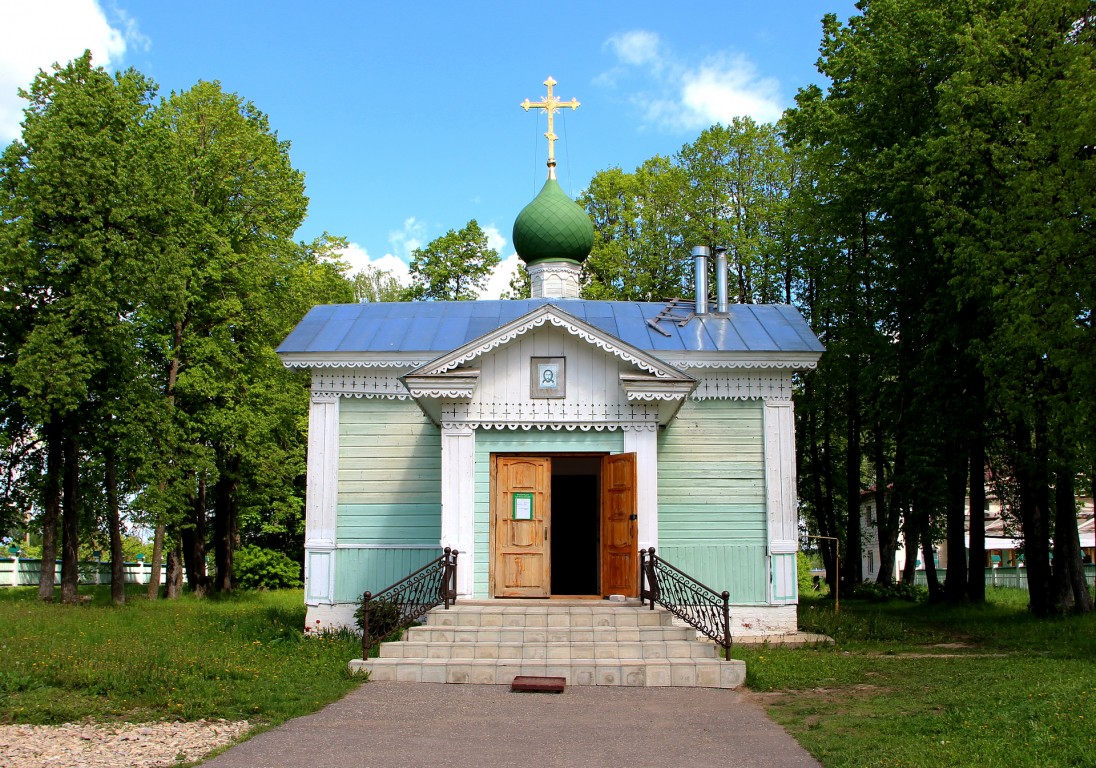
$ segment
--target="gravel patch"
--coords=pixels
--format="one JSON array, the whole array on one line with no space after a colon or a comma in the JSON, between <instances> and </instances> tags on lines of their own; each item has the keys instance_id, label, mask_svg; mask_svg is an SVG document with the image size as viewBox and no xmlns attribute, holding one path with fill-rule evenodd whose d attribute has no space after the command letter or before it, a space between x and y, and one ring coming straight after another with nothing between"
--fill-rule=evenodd
<instances>
[{"instance_id":1,"label":"gravel patch","mask_svg":"<svg viewBox=\"0 0 1096 768\"><path fill-rule=\"evenodd\" d=\"M131 768L160 768L200 759L219 747L233 743L250 729L248 721L219 721L163 722L136 724L71 723L57 726L23 725L0 726L0 765L28 768L115 768L122 765Z\"/></svg>"}]
</instances>

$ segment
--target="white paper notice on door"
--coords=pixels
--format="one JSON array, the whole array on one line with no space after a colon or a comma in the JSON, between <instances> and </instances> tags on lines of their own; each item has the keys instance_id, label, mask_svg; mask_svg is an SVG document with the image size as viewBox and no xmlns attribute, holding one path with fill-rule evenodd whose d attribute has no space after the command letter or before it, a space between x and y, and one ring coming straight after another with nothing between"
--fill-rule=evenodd
<instances>
[{"instance_id":1,"label":"white paper notice on door","mask_svg":"<svg viewBox=\"0 0 1096 768\"><path fill-rule=\"evenodd\" d=\"M524 494L520 493L513 496L512 520L533 520L533 494Z\"/></svg>"}]
</instances>

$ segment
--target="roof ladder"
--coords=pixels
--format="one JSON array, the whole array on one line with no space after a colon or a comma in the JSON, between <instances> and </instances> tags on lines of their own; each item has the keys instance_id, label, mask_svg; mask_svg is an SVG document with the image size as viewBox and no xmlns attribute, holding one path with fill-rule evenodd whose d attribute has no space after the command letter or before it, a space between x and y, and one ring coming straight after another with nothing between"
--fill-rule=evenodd
<instances>
[{"instance_id":1,"label":"roof ladder","mask_svg":"<svg viewBox=\"0 0 1096 768\"><path fill-rule=\"evenodd\" d=\"M666 304L655 317L646 321L649 326L664 336L669 338L672 334L659 326L659 322L665 320L675 322L678 327L683 327L696 316L695 311L695 303L687 302L680 298L674 297L665 300ZM685 315L675 313L675 309L684 309L690 306L694 308Z\"/></svg>"}]
</instances>

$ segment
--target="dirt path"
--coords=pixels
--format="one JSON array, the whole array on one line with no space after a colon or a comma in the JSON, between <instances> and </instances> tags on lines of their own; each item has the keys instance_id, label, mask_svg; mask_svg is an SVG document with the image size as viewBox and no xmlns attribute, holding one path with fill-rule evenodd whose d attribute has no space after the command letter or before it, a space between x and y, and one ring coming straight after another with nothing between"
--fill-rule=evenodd
<instances>
[{"instance_id":1,"label":"dirt path","mask_svg":"<svg viewBox=\"0 0 1096 768\"><path fill-rule=\"evenodd\" d=\"M189 723L170 722L139 724L118 723L114 724L75 723L56 726L16 725L0 726L0 765L28 768L116 768L123 765L132 768L159 768L202 758L218 747L233 743L250 728L249 722L198 721Z\"/></svg>"}]
</instances>

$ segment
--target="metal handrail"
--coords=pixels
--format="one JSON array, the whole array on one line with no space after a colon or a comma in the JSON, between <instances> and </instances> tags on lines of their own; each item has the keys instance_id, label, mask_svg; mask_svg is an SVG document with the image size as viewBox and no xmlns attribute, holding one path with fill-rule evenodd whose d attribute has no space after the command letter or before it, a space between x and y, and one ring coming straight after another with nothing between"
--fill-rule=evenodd
<instances>
[{"instance_id":1,"label":"metal handrail","mask_svg":"<svg viewBox=\"0 0 1096 768\"><path fill-rule=\"evenodd\" d=\"M456 590L457 550L446 547L440 557L392 585L374 594L367 590L362 596L362 659L367 661L370 647L395 630L406 628L437 605L444 605L446 611L456 600L457 594ZM370 630L370 616L382 606L391 606L390 611L395 615L382 622L380 636L372 637Z\"/></svg>"},{"instance_id":2,"label":"metal handrail","mask_svg":"<svg viewBox=\"0 0 1096 768\"><path fill-rule=\"evenodd\" d=\"M730 627L729 591L719 593L657 556L653 546L647 550L640 550L640 601L649 601L651 610L658 604L723 647L725 658L729 659L732 642Z\"/></svg>"}]
</instances>

